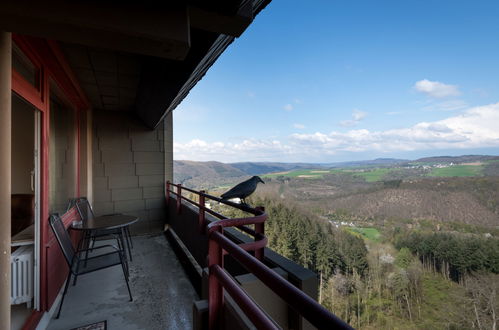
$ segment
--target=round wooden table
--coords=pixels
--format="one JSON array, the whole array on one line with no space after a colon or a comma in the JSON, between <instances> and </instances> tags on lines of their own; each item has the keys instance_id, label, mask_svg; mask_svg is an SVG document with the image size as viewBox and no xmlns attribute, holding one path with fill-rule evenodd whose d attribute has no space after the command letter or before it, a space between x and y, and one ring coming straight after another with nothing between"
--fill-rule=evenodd
<instances>
[{"instance_id":1,"label":"round wooden table","mask_svg":"<svg viewBox=\"0 0 499 330\"><path fill-rule=\"evenodd\" d=\"M129 226L139 220L139 218L135 216L118 214L114 215L97 216L89 219L73 223L70 228L74 230L83 231L84 233L83 237L88 238L92 236L92 232L111 230L116 230L119 234L119 238L122 248L125 249L125 244L128 249L128 253L131 261L132 261L131 249L130 246L132 245L131 238L129 234Z\"/></svg>"}]
</instances>

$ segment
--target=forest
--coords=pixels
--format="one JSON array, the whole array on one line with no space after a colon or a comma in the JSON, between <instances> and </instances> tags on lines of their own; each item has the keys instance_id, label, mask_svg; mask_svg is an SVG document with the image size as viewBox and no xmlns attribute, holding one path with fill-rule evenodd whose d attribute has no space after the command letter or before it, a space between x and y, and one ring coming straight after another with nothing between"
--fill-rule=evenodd
<instances>
[{"instance_id":1,"label":"forest","mask_svg":"<svg viewBox=\"0 0 499 330\"><path fill-rule=\"evenodd\" d=\"M275 199L259 197L251 200L252 205L265 205L269 217L265 228L270 248L317 273L320 281L319 302L340 317L360 329L496 329L498 316L499 272L499 239L474 234L438 233L399 229L391 232L379 242L367 241L350 231L332 226L306 210L288 206Z\"/></svg>"}]
</instances>

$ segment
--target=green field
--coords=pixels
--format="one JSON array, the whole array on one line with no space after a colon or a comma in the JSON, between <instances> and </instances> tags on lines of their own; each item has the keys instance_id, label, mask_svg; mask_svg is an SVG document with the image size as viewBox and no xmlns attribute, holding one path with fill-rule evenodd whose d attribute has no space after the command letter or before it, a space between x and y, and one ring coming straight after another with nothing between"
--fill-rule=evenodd
<instances>
[{"instance_id":1,"label":"green field","mask_svg":"<svg viewBox=\"0 0 499 330\"><path fill-rule=\"evenodd\" d=\"M299 169L301 170L296 170L284 172L272 173L262 175L262 177L271 178L276 178L280 176L297 178L295 177L302 178L313 179L322 178L324 174L334 173L334 170L311 169Z\"/></svg>"},{"instance_id":2,"label":"green field","mask_svg":"<svg viewBox=\"0 0 499 330\"><path fill-rule=\"evenodd\" d=\"M389 173L392 170L388 168L379 168L371 170L368 171L355 173L356 177L357 176L363 177L367 182L372 182L381 181L385 175Z\"/></svg>"},{"instance_id":3,"label":"green field","mask_svg":"<svg viewBox=\"0 0 499 330\"><path fill-rule=\"evenodd\" d=\"M381 235L379 231L375 228L370 227L366 227L364 228L347 228L348 231L355 233L364 238L374 241L379 241Z\"/></svg>"},{"instance_id":4,"label":"green field","mask_svg":"<svg viewBox=\"0 0 499 330\"><path fill-rule=\"evenodd\" d=\"M276 178L281 176L285 177L298 178L313 179L322 178L326 174L332 174L337 173L353 175L364 178L368 182L372 182L381 181L385 175L391 171L391 169L387 168L362 169L356 168L349 168L347 169L332 169L328 170L324 169L306 169L294 170L285 172L271 173L262 175L262 177L272 178Z\"/></svg>"},{"instance_id":5,"label":"green field","mask_svg":"<svg viewBox=\"0 0 499 330\"><path fill-rule=\"evenodd\" d=\"M443 168L435 168L427 175L435 177L469 177L478 176L482 175L483 165L456 165Z\"/></svg>"}]
</instances>

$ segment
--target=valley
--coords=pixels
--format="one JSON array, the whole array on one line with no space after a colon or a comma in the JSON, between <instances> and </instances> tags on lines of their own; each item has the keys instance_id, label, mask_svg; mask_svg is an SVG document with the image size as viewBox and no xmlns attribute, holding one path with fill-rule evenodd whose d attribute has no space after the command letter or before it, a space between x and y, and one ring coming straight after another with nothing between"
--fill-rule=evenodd
<instances>
[{"instance_id":1,"label":"valley","mask_svg":"<svg viewBox=\"0 0 499 330\"><path fill-rule=\"evenodd\" d=\"M434 157L415 160L392 160L388 159L360 162L333 164L236 163L236 164L181 162L182 171L176 176L183 184L198 189L208 189L210 194L218 195L252 175L260 175L264 181L249 200L251 206L264 205L269 216L265 228L269 241L268 246L284 256L316 272L320 282L319 302L358 329L492 329L496 327L499 305L499 156L462 156L458 157ZM232 213L222 205L216 205L217 211L233 217L242 215Z\"/></svg>"}]
</instances>

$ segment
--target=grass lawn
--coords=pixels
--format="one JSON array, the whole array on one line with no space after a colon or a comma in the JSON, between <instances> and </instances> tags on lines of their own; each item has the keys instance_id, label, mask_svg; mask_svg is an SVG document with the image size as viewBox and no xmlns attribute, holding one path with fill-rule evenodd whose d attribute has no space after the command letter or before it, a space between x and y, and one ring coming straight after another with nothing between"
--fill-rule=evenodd
<instances>
[{"instance_id":1,"label":"grass lawn","mask_svg":"<svg viewBox=\"0 0 499 330\"><path fill-rule=\"evenodd\" d=\"M375 228L369 227L365 227L367 228L347 228L348 231L355 233L364 238L374 241L378 242L380 238L381 235L379 231Z\"/></svg>"},{"instance_id":2,"label":"grass lawn","mask_svg":"<svg viewBox=\"0 0 499 330\"><path fill-rule=\"evenodd\" d=\"M456 165L443 168L435 168L427 175L437 177L470 177L483 175L482 174L483 165Z\"/></svg>"}]
</instances>

